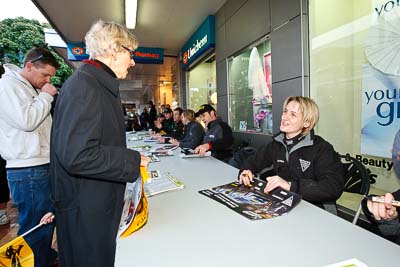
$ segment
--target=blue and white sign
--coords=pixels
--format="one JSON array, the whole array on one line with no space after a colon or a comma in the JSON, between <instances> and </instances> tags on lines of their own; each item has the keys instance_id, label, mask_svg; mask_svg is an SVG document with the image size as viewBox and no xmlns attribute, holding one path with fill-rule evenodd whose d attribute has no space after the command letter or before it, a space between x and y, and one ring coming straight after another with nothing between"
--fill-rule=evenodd
<instances>
[{"instance_id":1,"label":"blue and white sign","mask_svg":"<svg viewBox=\"0 0 400 267\"><path fill-rule=\"evenodd\" d=\"M215 17L211 15L206 19L183 47L181 51L182 55L182 61L184 69L188 67L194 60L198 58L206 51L211 48L215 48Z\"/></svg>"},{"instance_id":2,"label":"blue and white sign","mask_svg":"<svg viewBox=\"0 0 400 267\"><path fill-rule=\"evenodd\" d=\"M386 74L374 68L369 64L363 65L362 98L361 146L361 153L364 154L388 158L392 158L392 153L393 141L397 132L400 128L400 77L392 75Z\"/></svg>"}]
</instances>

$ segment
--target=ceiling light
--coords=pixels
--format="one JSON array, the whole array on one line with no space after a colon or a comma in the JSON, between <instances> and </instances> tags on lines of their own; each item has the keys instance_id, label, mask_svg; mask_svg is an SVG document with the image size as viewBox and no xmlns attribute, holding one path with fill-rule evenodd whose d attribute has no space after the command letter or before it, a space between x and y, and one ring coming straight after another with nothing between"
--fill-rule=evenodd
<instances>
[{"instance_id":1,"label":"ceiling light","mask_svg":"<svg viewBox=\"0 0 400 267\"><path fill-rule=\"evenodd\" d=\"M135 29L136 24L137 8L137 0L125 0L125 17L126 27L129 29Z\"/></svg>"}]
</instances>

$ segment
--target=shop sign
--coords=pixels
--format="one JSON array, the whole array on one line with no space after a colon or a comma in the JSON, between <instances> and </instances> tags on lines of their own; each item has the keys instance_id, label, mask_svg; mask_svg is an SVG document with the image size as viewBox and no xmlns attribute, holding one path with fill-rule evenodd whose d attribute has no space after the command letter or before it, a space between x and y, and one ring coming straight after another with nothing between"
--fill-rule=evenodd
<instances>
[{"instance_id":1,"label":"shop sign","mask_svg":"<svg viewBox=\"0 0 400 267\"><path fill-rule=\"evenodd\" d=\"M133 58L136 63L149 64L163 64L164 58L164 49L159 48L138 47L134 52ZM89 56L86 52L86 48L84 43L67 43L68 55L68 60L73 61L81 61L89 58Z\"/></svg>"},{"instance_id":2,"label":"shop sign","mask_svg":"<svg viewBox=\"0 0 400 267\"><path fill-rule=\"evenodd\" d=\"M369 63L363 64L362 75L362 105L361 128L361 153L363 154L388 158L392 157L393 140L400 126L400 74L398 50L398 44L393 41L399 34L392 30L397 28L394 26L400 19L398 12L399 6L398 2L388 1L375 7L372 14L375 19L370 27L366 41L365 48L365 56ZM385 12L384 16L381 15Z\"/></svg>"},{"instance_id":3,"label":"shop sign","mask_svg":"<svg viewBox=\"0 0 400 267\"><path fill-rule=\"evenodd\" d=\"M133 59L134 59L136 63L149 64L163 64L164 60L164 49L160 48L139 47L134 51L134 55Z\"/></svg>"},{"instance_id":4,"label":"shop sign","mask_svg":"<svg viewBox=\"0 0 400 267\"><path fill-rule=\"evenodd\" d=\"M363 68L363 78L361 130L361 153L369 155L390 158L392 157L392 150L394 137L400 126L400 77L392 75L385 74L374 68L370 64L365 64Z\"/></svg>"},{"instance_id":5,"label":"shop sign","mask_svg":"<svg viewBox=\"0 0 400 267\"><path fill-rule=\"evenodd\" d=\"M187 68L193 61L199 57L206 51L210 48L215 48L215 17L211 15L206 19L183 47L181 51L182 57L182 61L184 68Z\"/></svg>"},{"instance_id":6,"label":"shop sign","mask_svg":"<svg viewBox=\"0 0 400 267\"><path fill-rule=\"evenodd\" d=\"M85 44L81 43L68 43L67 46L67 52L68 60L73 61L81 61L89 58L89 56L90 55L86 54L86 49Z\"/></svg>"}]
</instances>

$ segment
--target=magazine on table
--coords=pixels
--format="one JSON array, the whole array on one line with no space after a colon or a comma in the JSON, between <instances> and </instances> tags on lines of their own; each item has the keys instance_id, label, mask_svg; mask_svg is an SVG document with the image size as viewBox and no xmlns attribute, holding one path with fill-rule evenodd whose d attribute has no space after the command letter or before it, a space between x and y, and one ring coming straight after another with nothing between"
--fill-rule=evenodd
<instances>
[{"instance_id":1,"label":"magazine on table","mask_svg":"<svg viewBox=\"0 0 400 267\"><path fill-rule=\"evenodd\" d=\"M276 217L287 213L300 202L301 196L295 193L283 189L279 187L267 194L263 192L267 182L253 177L253 181L250 186L247 186L238 182L234 182L208 189L199 191L199 193L213 199L249 219L254 220L266 219Z\"/></svg>"},{"instance_id":2,"label":"magazine on table","mask_svg":"<svg viewBox=\"0 0 400 267\"><path fill-rule=\"evenodd\" d=\"M149 136L151 137L147 137L142 140L145 142L157 142L157 137L153 137Z\"/></svg>"},{"instance_id":3,"label":"magazine on table","mask_svg":"<svg viewBox=\"0 0 400 267\"><path fill-rule=\"evenodd\" d=\"M137 151L142 152L148 151L152 148L151 147L150 145L135 145L133 146L129 146L129 148Z\"/></svg>"},{"instance_id":4,"label":"magazine on table","mask_svg":"<svg viewBox=\"0 0 400 267\"><path fill-rule=\"evenodd\" d=\"M173 155L173 150L174 150L179 146L177 146L170 144L164 144L166 145L161 145L154 148L149 151L157 156L162 156Z\"/></svg>"},{"instance_id":5,"label":"magazine on table","mask_svg":"<svg viewBox=\"0 0 400 267\"><path fill-rule=\"evenodd\" d=\"M169 173L163 174L162 175L160 171L150 171L149 174L149 178L147 182L146 182L144 186L145 192L146 197L148 197L159 194L165 192L176 190L179 190L184 188L184 184L179 180L173 176ZM150 176L154 175L154 177Z\"/></svg>"},{"instance_id":6,"label":"magazine on table","mask_svg":"<svg viewBox=\"0 0 400 267\"><path fill-rule=\"evenodd\" d=\"M184 158L197 158L201 157L200 154L196 154L193 149L186 148L182 148L180 153L179 156L179 157ZM207 157L211 156L211 151L207 151L203 157Z\"/></svg>"},{"instance_id":7,"label":"magazine on table","mask_svg":"<svg viewBox=\"0 0 400 267\"><path fill-rule=\"evenodd\" d=\"M148 157L149 161L149 163L160 162L160 160L157 156L157 155L150 153L148 154L150 155L145 155Z\"/></svg>"},{"instance_id":8,"label":"magazine on table","mask_svg":"<svg viewBox=\"0 0 400 267\"><path fill-rule=\"evenodd\" d=\"M147 182L151 182L153 180L151 179L156 179L161 178L161 172L158 170L152 170L148 172L148 177Z\"/></svg>"},{"instance_id":9,"label":"magazine on table","mask_svg":"<svg viewBox=\"0 0 400 267\"><path fill-rule=\"evenodd\" d=\"M131 137L130 137L126 140L131 141L139 141L143 139L141 136L133 136Z\"/></svg>"},{"instance_id":10,"label":"magazine on table","mask_svg":"<svg viewBox=\"0 0 400 267\"><path fill-rule=\"evenodd\" d=\"M368 267L368 265L361 261L355 258L354 258L347 260L325 266L326 267Z\"/></svg>"}]
</instances>

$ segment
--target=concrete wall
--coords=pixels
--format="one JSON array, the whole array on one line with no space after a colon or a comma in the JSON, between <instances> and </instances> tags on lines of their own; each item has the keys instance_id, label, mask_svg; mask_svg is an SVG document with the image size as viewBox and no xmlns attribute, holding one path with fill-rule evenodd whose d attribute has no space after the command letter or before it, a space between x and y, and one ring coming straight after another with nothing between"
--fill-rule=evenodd
<instances>
[{"instance_id":1,"label":"concrete wall","mask_svg":"<svg viewBox=\"0 0 400 267\"><path fill-rule=\"evenodd\" d=\"M273 116L274 120L273 133L279 132L280 119L282 112L282 105L285 98L291 95L301 95L308 96L309 89L308 34L307 0L228 0L225 4L216 14L216 45L218 108L218 113L224 120L228 122L228 103L227 58L245 48L265 35L269 35L271 40L272 66ZM253 146L258 146L267 143L271 140L271 136L259 134L241 133L235 133L235 143L239 144L242 140L251 141Z\"/></svg>"}]
</instances>

